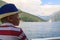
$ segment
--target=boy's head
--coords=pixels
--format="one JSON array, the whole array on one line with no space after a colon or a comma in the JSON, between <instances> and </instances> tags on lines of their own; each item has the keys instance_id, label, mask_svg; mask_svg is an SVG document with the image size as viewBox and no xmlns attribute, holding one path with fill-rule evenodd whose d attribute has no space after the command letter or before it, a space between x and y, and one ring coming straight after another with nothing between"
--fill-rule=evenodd
<instances>
[{"instance_id":1,"label":"boy's head","mask_svg":"<svg viewBox=\"0 0 60 40\"><path fill-rule=\"evenodd\" d=\"M4 23L8 23L6 22L11 23L17 26L19 23L19 19L18 10L14 4L7 4L3 5L0 9L0 18L3 24Z\"/></svg>"}]
</instances>

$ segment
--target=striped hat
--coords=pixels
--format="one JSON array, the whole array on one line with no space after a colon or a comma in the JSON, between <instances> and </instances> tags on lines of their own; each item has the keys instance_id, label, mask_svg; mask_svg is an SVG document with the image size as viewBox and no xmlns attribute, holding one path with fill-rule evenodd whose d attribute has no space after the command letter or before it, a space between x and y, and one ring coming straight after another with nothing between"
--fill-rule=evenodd
<instances>
[{"instance_id":1,"label":"striped hat","mask_svg":"<svg viewBox=\"0 0 60 40\"><path fill-rule=\"evenodd\" d=\"M18 13L18 10L14 4L7 4L3 5L0 9L0 19L5 17L8 16Z\"/></svg>"}]
</instances>

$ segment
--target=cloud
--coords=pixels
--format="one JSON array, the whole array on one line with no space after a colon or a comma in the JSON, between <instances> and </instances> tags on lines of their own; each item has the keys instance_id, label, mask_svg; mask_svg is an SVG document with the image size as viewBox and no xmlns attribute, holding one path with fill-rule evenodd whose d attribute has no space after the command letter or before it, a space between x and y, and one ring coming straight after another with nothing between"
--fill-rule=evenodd
<instances>
[{"instance_id":1,"label":"cloud","mask_svg":"<svg viewBox=\"0 0 60 40\"><path fill-rule=\"evenodd\" d=\"M52 14L56 11L60 10L59 7L60 9L60 5L47 5L49 4L44 5L40 5L40 3L38 2L34 3L36 2L31 3L33 2L25 2L27 3L22 4L24 3L20 3L23 5L20 6L22 10L23 10L34 15L39 15L44 16L48 16ZM41 3L42 3L42 2L41 1Z\"/></svg>"},{"instance_id":2,"label":"cloud","mask_svg":"<svg viewBox=\"0 0 60 40\"><path fill-rule=\"evenodd\" d=\"M12 3L16 5L18 7L20 7L20 1L16 0L2 0L8 3Z\"/></svg>"},{"instance_id":3,"label":"cloud","mask_svg":"<svg viewBox=\"0 0 60 40\"><path fill-rule=\"evenodd\" d=\"M28 3L32 4L30 3L35 4L39 4L37 3L41 4L42 3L41 0L20 0L21 3Z\"/></svg>"},{"instance_id":4,"label":"cloud","mask_svg":"<svg viewBox=\"0 0 60 40\"><path fill-rule=\"evenodd\" d=\"M52 2L48 2L47 5L53 5L53 3Z\"/></svg>"},{"instance_id":5,"label":"cloud","mask_svg":"<svg viewBox=\"0 0 60 40\"><path fill-rule=\"evenodd\" d=\"M34 4L26 3L28 4L23 4L20 6L22 10L32 14L35 15L39 16L39 15L43 16L47 16L51 15L55 12L60 10L60 5L41 5L37 4L39 5Z\"/></svg>"},{"instance_id":6,"label":"cloud","mask_svg":"<svg viewBox=\"0 0 60 40\"><path fill-rule=\"evenodd\" d=\"M55 12L60 10L60 5L41 5L40 9L42 13L41 15L51 15Z\"/></svg>"},{"instance_id":7,"label":"cloud","mask_svg":"<svg viewBox=\"0 0 60 40\"><path fill-rule=\"evenodd\" d=\"M39 15L44 16L48 16L54 13L55 12L60 10L60 5L52 5L44 4L46 5L41 5L42 1L40 0L19 0L21 1L13 0L5 0L6 2L10 2L16 4L18 8L19 8L24 11L30 13L34 15L38 15L39 17Z\"/></svg>"},{"instance_id":8,"label":"cloud","mask_svg":"<svg viewBox=\"0 0 60 40\"><path fill-rule=\"evenodd\" d=\"M31 5L40 5L42 3L41 0L18 0L20 1L16 0L2 0L8 3L13 3L19 7L22 5L28 5L26 6Z\"/></svg>"}]
</instances>

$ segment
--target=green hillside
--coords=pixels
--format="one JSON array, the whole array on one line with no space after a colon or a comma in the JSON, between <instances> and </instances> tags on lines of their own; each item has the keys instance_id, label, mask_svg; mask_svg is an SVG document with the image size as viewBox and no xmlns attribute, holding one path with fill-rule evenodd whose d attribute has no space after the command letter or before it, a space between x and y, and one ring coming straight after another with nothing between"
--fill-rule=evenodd
<instances>
[{"instance_id":1,"label":"green hillside","mask_svg":"<svg viewBox=\"0 0 60 40\"><path fill-rule=\"evenodd\" d=\"M0 7L5 4L7 3L1 0L0 1ZM0 23L1 25L1 21Z\"/></svg>"},{"instance_id":2,"label":"green hillside","mask_svg":"<svg viewBox=\"0 0 60 40\"><path fill-rule=\"evenodd\" d=\"M4 5L5 4L7 3L1 0L0 1L0 6Z\"/></svg>"},{"instance_id":3,"label":"green hillside","mask_svg":"<svg viewBox=\"0 0 60 40\"><path fill-rule=\"evenodd\" d=\"M44 22L46 21L41 18L31 14L21 11L20 13L20 17L22 21L29 22Z\"/></svg>"}]
</instances>

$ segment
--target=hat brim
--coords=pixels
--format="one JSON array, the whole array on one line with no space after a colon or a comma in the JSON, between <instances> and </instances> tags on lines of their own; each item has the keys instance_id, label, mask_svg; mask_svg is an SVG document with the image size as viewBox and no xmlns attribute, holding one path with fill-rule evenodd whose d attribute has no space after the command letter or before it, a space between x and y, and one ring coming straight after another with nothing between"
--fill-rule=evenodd
<instances>
[{"instance_id":1,"label":"hat brim","mask_svg":"<svg viewBox=\"0 0 60 40\"><path fill-rule=\"evenodd\" d=\"M8 13L2 14L0 16L0 20L1 19L5 17L18 13L19 12L12 12Z\"/></svg>"}]
</instances>

